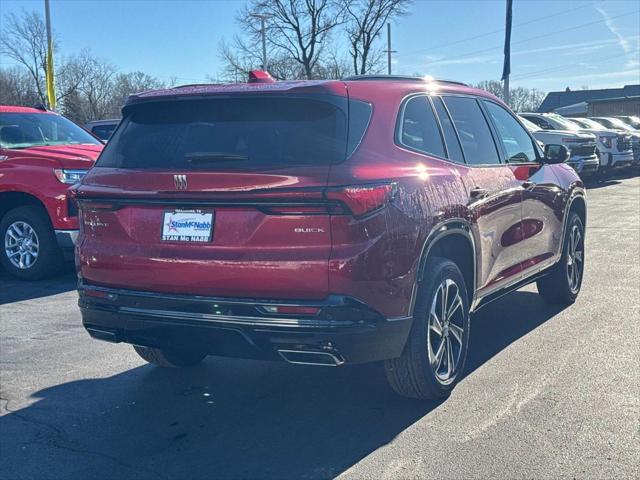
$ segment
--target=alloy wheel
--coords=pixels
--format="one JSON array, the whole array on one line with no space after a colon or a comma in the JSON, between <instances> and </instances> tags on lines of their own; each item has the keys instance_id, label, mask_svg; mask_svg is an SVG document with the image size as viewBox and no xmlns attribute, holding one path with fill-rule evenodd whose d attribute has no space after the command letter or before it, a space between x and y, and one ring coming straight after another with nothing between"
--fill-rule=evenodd
<instances>
[{"instance_id":1,"label":"alloy wheel","mask_svg":"<svg viewBox=\"0 0 640 480\"><path fill-rule=\"evenodd\" d=\"M578 225L573 225L570 233L567 256L567 278L570 291L575 294L579 289L583 271L584 259L583 239L582 236L581 231Z\"/></svg>"},{"instance_id":2,"label":"alloy wheel","mask_svg":"<svg viewBox=\"0 0 640 480\"><path fill-rule=\"evenodd\" d=\"M445 279L440 283L435 292L431 305L428 322L427 345L429 363L438 381L445 385L454 381L457 375L463 350L464 318L464 306L458 285L451 279Z\"/></svg>"},{"instance_id":3,"label":"alloy wheel","mask_svg":"<svg viewBox=\"0 0 640 480\"><path fill-rule=\"evenodd\" d=\"M13 266L19 269L24 270L32 267L37 260L39 251L39 239L33 227L24 221L16 221L7 228L4 241L5 253L7 257Z\"/></svg>"}]
</instances>

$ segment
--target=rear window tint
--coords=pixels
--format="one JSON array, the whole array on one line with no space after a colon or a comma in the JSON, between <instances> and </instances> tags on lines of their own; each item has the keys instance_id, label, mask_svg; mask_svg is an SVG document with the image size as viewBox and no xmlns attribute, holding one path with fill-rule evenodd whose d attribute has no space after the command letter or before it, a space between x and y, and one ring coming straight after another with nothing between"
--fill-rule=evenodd
<instances>
[{"instance_id":1,"label":"rear window tint","mask_svg":"<svg viewBox=\"0 0 640 480\"><path fill-rule=\"evenodd\" d=\"M436 111L441 124L448 152L449 159L458 163L464 163L464 156L453 124L441 98L435 96L433 100Z\"/></svg>"},{"instance_id":2,"label":"rear window tint","mask_svg":"<svg viewBox=\"0 0 640 480\"><path fill-rule=\"evenodd\" d=\"M468 164L475 165L480 165L499 164L500 162L497 149L490 129L477 101L473 98L452 96L443 98L450 113L462 144L465 158Z\"/></svg>"},{"instance_id":3,"label":"rear window tint","mask_svg":"<svg viewBox=\"0 0 640 480\"><path fill-rule=\"evenodd\" d=\"M439 128L434 114L428 99L424 96L417 96L408 100L401 114L401 121L399 135L399 142L403 145L427 154L432 154L444 158L445 152Z\"/></svg>"},{"instance_id":4,"label":"rear window tint","mask_svg":"<svg viewBox=\"0 0 640 480\"><path fill-rule=\"evenodd\" d=\"M280 97L272 96L176 101L134 105L107 145L97 164L101 167L168 170L264 169L303 165L326 165L344 160L347 147L347 128L345 111L334 103L313 98Z\"/></svg>"}]
</instances>

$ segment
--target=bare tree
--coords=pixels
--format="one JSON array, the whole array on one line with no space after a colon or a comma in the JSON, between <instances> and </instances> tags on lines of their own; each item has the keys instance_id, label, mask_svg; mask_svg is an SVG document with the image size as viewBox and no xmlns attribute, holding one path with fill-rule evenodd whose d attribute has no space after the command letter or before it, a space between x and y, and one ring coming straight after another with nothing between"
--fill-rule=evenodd
<instances>
[{"instance_id":1,"label":"bare tree","mask_svg":"<svg viewBox=\"0 0 640 480\"><path fill-rule=\"evenodd\" d=\"M221 41L219 48L219 55L225 66L220 76L222 80L229 82L242 82L246 81L248 73L252 70L257 68L262 62L260 54L254 49L248 47L245 41L236 36L231 44ZM305 74L301 64L284 52L273 51L269 59L269 72L273 78L279 80L296 79L305 78Z\"/></svg>"},{"instance_id":2,"label":"bare tree","mask_svg":"<svg viewBox=\"0 0 640 480\"><path fill-rule=\"evenodd\" d=\"M391 19L405 14L412 0L343 0L346 20L346 31L349 41L349 52L351 57L354 74L359 75L377 71L383 58L382 51L374 48L375 42L379 37L384 26Z\"/></svg>"},{"instance_id":3,"label":"bare tree","mask_svg":"<svg viewBox=\"0 0 640 480\"><path fill-rule=\"evenodd\" d=\"M34 87L34 82L32 77L25 69L17 67L0 69L0 104L11 105L26 105L31 106L41 102L41 98L39 97L38 93Z\"/></svg>"},{"instance_id":4,"label":"bare tree","mask_svg":"<svg viewBox=\"0 0 640 480\"><path fill-rule=\"evenodd\" d=\"M250 45L258 45L261 37L260 26L253 14L258 13L266 16L266 39L271 55L268 62L270 72L279 64L282 69L286 58L291 59L299 65L305 78L309 79L313 78L318 64L327 45L331 32L342 20L341 5L335 0L253 0L239 12L237 21L247 34ZM246 44L235 41L233 47L242 47L239 53L240 57L246 57Z\"/></svg>"},{"instance_id":5,"label":"bare tree","mask_svg":"<svg viewBox=\"0 0 640 480\"><path fill-rule=\"evenodd\" d=\"M47 44L46 26L40 13L23 10L20 15L13 13L8 14L5 27L0 38L0 53L15 61L26 69L33 80L35 88L41 103L46 103L46 93L45 80ZM54 40L54 51L56 45Z\"/></svg>"},{"instance_id":6,"label":"bare tree","mask_svg":"<svg viewBox=\"0 0 640 480\"><path fill-rule=\"evenodd\" d=\"M523 87L510 88L510 106L515 112L532 111L536 111L544 99L546 94L536 89L530 89ZM499 98L504 100L503 97L504 92L501 82L496 80L480 81L475 87L485 90Z\"/></svg>"}]
</instances>

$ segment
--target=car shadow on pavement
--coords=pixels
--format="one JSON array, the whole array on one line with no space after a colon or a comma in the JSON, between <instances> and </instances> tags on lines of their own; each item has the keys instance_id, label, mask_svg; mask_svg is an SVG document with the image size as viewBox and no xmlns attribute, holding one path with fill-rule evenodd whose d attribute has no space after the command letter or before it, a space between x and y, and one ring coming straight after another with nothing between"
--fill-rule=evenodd
<instances>
[{"instance_id":1,"label":"car shadow on pavement","mask_svg":"<svg viewBox=\"0 0 640 480\"><path fill-rule=\"evenodd\" d=\"M37 281L25 281L17 279L11 276L0 267L0 305L37 298L49 296L73 290L76 288L76 277L73 265L65 265L64 271L54 277Z\"/></svg>"},{"instance_id":2,"label":"car shadow on pavement","mask_svg":"<svg viewBox=\"0 0 640 480\"><path fill-rule=\"evenodd\" d=\"M0 447L3 459L0 475L5 478L310 478L332 478L390 442L403 431L441 405L397 397L386 384L380 364L331 368L309 367L216 358L209 358L200 366L184 370L162 369L146 365L105 378L72 381L39 391L32 396L33 405L14 411L10 401L0 422ZM495 355L554 316L559 310L545 305L536 293L521 291L497 301L475 314L466 375L470 375ZM379 477L383 472L372 472L372 478Z\"/></svg>"}]
</instances>

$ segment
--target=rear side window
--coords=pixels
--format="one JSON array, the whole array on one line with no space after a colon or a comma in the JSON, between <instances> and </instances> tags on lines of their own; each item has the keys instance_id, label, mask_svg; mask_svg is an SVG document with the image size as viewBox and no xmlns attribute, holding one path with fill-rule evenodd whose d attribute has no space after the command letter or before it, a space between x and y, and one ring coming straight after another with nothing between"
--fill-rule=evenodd
<instances>
[{"instance_id":1,"label":"rear side window","mask_svg":"<svg viewBox=\"0 0 640 480\"><path fill-rule=\"evenodd\" d=\"M344 159L347 146L346 112L333 103L313 98L264 96L215 99L195 99L134 105L107 145L97 164L100 167L167 170L272 169L303 165L327 165Z\"/></svg>"},{"instance_id":2,"label":"rear side window","mask_svg":"<svg viewBox=\"0 0 640 480\"><path fill-rule=\"evenodd\" d=\"M484 101L487 110L495 126L507 156L507 162L515 163L524 162L532 162L537 160L536 151L532 139L526 131L509 112L502 107L492 102Z\"/></svg>"},{"instance_id":3,"label":"rear side window","mask_svg":"<svg viewBox=\"0 0 640 480\"><path fill-rule=\"evenodd\" d=\"M451 160L458 163L464 163L464 157L454 126L441 98L437 97L433 97L434 106L440 122L444 136L449 158Z\"/></svg>"},{"instance_id":4,"label":"rear side window","mask_svg":"<svg viewBox=\"0 0 640 480\"><path fill-rule=\"evenodd\" d=\"M408 100L401 114L398 136L398 140L400 144L427 154L432 154L444 158L446 157L439 128L434 114L428 99L424 96L417 96Z\"/></svg>"},{"instance_id":5,"label":"rear side window","mask_svg":"<svg viewBox=\"0 0 640 480\"><path fill-rule=\"evenodd\" d=\"M499 164L500 162L498 153L490 129L478 103L475 99L467 97L455 97L445 97L444 101L450 113L459 136L467 163L473 165Z\"/></svg>"}]
</instances>

